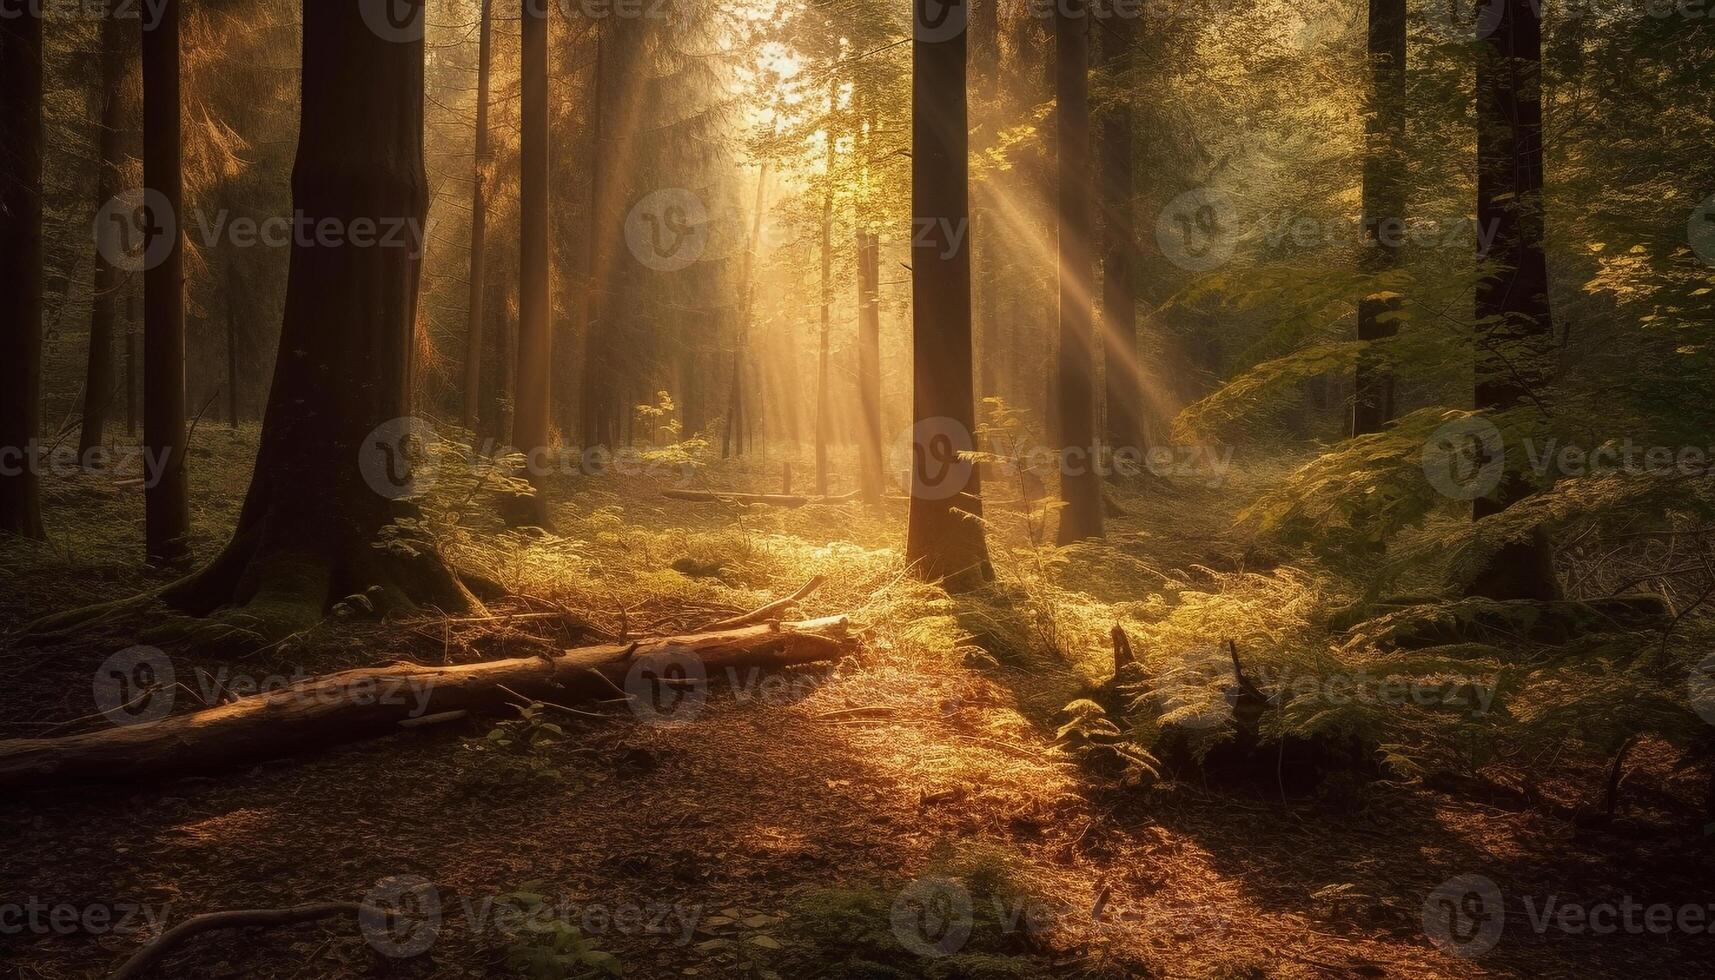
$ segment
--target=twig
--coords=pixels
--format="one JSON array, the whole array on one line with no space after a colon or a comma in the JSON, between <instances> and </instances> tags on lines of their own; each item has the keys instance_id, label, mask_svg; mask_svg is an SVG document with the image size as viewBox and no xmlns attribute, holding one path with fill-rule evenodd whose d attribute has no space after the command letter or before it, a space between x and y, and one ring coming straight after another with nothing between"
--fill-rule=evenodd
<instances>
[{"instance_id":1,"label":"twig","mask_svg":"<svg viewBox=\"0 0 1715 980\"><path fill-rule=\"evenodd\" d=\"M702 628L701 632L713 632L734 629L778 618L794 604L809 596L824 584L825 576L817 575L792 595L775 601L743 615L714 623Z\"/></svg>"},{"instance_id":2,"label":"twig","mask_svg":"<svg viewBox=\"0 0 1715 980\"><path fill-rule=\"evenodd\" d=\"M294 925L344 915L369 915L384 917L400 914L353 902L327 902L276 909L233 910L198 915L169 930L138 951L113 974L112 980L134 980L144 976L173 950L195 936L214 930L256 926Z\"/></svg>"}]
</instances>

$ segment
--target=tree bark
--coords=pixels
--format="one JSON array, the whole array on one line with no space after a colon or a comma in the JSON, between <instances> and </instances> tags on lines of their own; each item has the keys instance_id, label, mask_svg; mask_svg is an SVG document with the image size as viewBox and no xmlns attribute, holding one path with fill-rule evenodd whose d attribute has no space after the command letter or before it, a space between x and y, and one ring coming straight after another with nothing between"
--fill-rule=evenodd
<instances>
[{"instance_id":1,"label":"tree bark","mask_svg":"<svg viewBox=\"0 0 1715 980\"><path fill-rule=\"evenodd\" d=\"M474 434L481 420L483 313L486 269L487 171L490 161L488 131L489 91L492 66L492 0L482 0L479 30L479 55L475 136L473 159L473 187L470 244L468 311L463 388L463 426Z\"/></svg>"},{"instance_id":2,"label":"tree bark","mask_svg":"<svg viewBox=\"0 0 1715 980\"><path fill-rule=\"evenodd\" d=\"M750 424L745 397L745 376L755 296L755 265L760 244L767 203L766 195L769 170L769 163L764 160L759 169L751 232L743 260L740 278L742 294L732 361L731 380L722 444L722 458L745 454L749 443Z\"/></svg>"},{"instance_id":3,"label":"tree bark","mask_svg":"<svg viewBox=\"0 0 1715 980\"><path fill-rule=\"evenodd\" d=\"M831 349L831 324L833 293L832 270L832 237L835 167L836 163L834 120L838 90L838 76L830 72L828 117L826 129L826 171L827 185L823 194L821 225L820 327L818 340L815 439L816 493L825 497L829 491L829 466L828 457L831 421L830 363Z\"/></svg>"},{"instance_id":4,"label":"tree bark","mask_svg":"<svg viewBox=\"0 0 1715 980\"><path fill-rule=\"evenodd\" d=\"M118 392L113 357L113 336L122 277L99 247L95 250L89 347L79 449L85 453L103 444L108 416ZM119 193L122 133L124 117L122 91L127 48L126 23L117 16L117 0L111 0L103 16L100 90L101 108L99 123L96 204L99 209Z\"/></svg>"},{"instance_id":5,"label":"tree bark","mask_svg":"<svg viewBox=\"0 0 1715 980\"><path fill-rule=\"evenodd\" d=\"M549 211L550 207L548 69L549 3L544 0L527 0L522 9L521 189L520 308L513 444L530 459L547 448L550 426L550 392L552 365ZM535 491L519 514L529 525L549 527L544 471L540 466L526 465L526 474Z\"/></svg>"},{"instance_id":6,"label":"tree bark","mask_svg":"<svg viewBox=\"0 0 1715 980\"><path fill-rule=\"evenodd\" d=\"M1060 510L1058 540L1062 545L1103 535L1104 514L1095 432L1093 319L1094 267L1092 196L1086 176L1090 167L1090 125L1088 101L1088 45L1090 21L1088 0L1064 0L1056 7L1057 53L1057 125L1059 152L1058 211L1059 243L1059 291L1058 420L1062 450L1061 499L1066 505Z\"/></svg>"},{"instance_id":7,"label":"tree bark","mask_svg":"<svg viewBox=\"0 0 1715 980\"><path fill-rule=\"evenodd\" d=\"M1128 85L1119 84L1121 94L1107 110L1101 130L1103 216L1105 231L1103 265L1102 310L1108 440L1111 446L1140 450L1145 449L1141 425L1142 407L1141 350L1138 342L1136 316L1137 245L1133 209L1134 166L1132 153L1133 121ZM1101 40L1102 66L1112 80L1127 77L1136 40L1137 20L1133 15L1115 13L1106 20L1107 31Z\"/></svg>"},{"instance_id":8,"label":"tree bark","mask_svg":"<svg viewBox=\"0 0 1715 980\"><path fill-rule=\"evenodd\" d=\"M881 408L879 284L879 238L872 232L860 229L857 233L857 259L859 294L858 357L858 376L861 432L860 457L860 483L862 499L871 504L880 504L885 484Z\"/></svg>"},{"instance_id":9,"label":"tree bark","mask_svg":"<svg viewBox=\"0 0 1715 980\"><path fill-rule=\"evenodd\" d=\"M961 29L945 37L944 18L965 18L968 1L913 0L912 278L914 359L912 486L906 559L920 577L963 590L994 578L982 526L981 482L977 468L954 454L974 450L975 417L972 332L968 149L967 32Z\"/></svg>"},{"instance_id":10,"label":"tree bark","mask_svg":"<svg viewBox=\"0 0 1715 980\"><path fill-rule=\"evenodd\" d=\"M313 677L284 689L153 722L52 739L23 739L0 742L0 791L118 782L139 782L211 772L392 733L402 722L447 712L498 710L513 700L513 692L559 704L610 698L631 680L629 694L637 696L633 673L639 663L701 665L705 681L732 670L775 669L837 660L856 648L844 618L789 624L766 624L630 643L576 648L557 655L447 666L400 664Z\"/></svg>"},{"instance_id":11,"label":"tree bark","mask_svg":"<svg viewBox=\"0 0 1715 980\"><path fill-rule=\"evenodd\" d=\"M1475 404L1479 410L1499 414L1539 400L1553 342L1544 241L1543 165L1541 83L1541 24L1532 0L1503 0L1499 26L1482 42L1477 71L1478 214L1479 258L1489 265L1476 290L1477 350ZM1560 592L1546 533L1539 531L1531 539L1499 548L1469 586L1471 595L1499 599L1558 599ZM1527 479L1511 468L1497 493L1474 502L1475 519L1496 515L1533 490Z\"/></svg>"},{"instance_id":12,"label":"tree bark","mask_svg":"<svg viewBox=\"0 0 1715 980\"><path fill-rule=\"evenodd\" d=\"M40 511L37 468L31 456L37 447L41 377L43 250L42 227L43 79L43 27L40 11L27 6L0 20L0 97L6 101L0 116L0 213L6 218L0 228L0 265L10 280L0 292L0 455L0 533L39 539L45 538Z\"/></svg>"},{"instance_id":13,"label":"tree bark","mask_svg":"<svg viewBox=\"0 0 1715 980\"><path fill-rule=\"evenodd\" d=\"M1399 266L1404 237L1407 186L1405 153L1406 17L1405 0L1369 0L1368 51L1371 64L1371 96L1365 123L1366 135L1363 169L1363 200L1365 243L1360 270L1370 276L1386 274ZM1393 373L1378 356L1366 352L1356 366L1352 431L1354 436L1381 432L1396 416ZM1397 334L1401 297L1391 290L1380 290L1360 300L1358 316L1358 340L1370 342L1381 341Z\"/></svg>"},{"instance_id":14,"label":"tree bark","mask_svg":"<svg viewBox=\"0 0 1715 980\"><path fill-rule=\"evenodd\" d=\"M230 428L237 429L239 424L240 406L240 389L238 349L241 335L236 297L244 295L236 255L228 256L226 268L227 301L225 305L227 331L226 335L228 420Z\"/></svg>"},{"instance_id":15,"label":"tree bark","mask_svg":"<svg viewBox=\"0 0 1715 980\"><path fill-rule=\"evenodd\" d=\"M407 375L427 205L423 155L423 40L388 41L367 28L355 4L314 4L304 6L301 134L292 178L294 211L310 223L377 229L367 248L353 243L355 232L337 244L293 244L282 335L252 481L232 539L212 564L163 591L166 604L198 617L241 606L246 622L264 633L286 633L318 622L335 601L366 592L378 611L434 607L448 611L481 608L433 547L394 522L418 517ZM385 528L393 532L386 547L378 547Z\"/></svg>"},{"instance_id":16,"label":"tree bark","mask_svg":"<svg viewBox=\"0 0 1715 980\"><path fill-rule=\"evenodd\" d=\"M186 215L183 205L180 61L180 0L163 0L152 21L145 20L142 33L142 65L144 100L144 184L154 204L146 203L145 254L151 262L144 275L144 447L157 464L145 485L146 553L152 563L169 564L181 561L189 555L188 465L185 396L185 316L182 233L180 227ZM156 264L152 244L158 235L170 235L170 245ZM153 213L157 205L165 214Z\"/></svg>"}]
</instances>

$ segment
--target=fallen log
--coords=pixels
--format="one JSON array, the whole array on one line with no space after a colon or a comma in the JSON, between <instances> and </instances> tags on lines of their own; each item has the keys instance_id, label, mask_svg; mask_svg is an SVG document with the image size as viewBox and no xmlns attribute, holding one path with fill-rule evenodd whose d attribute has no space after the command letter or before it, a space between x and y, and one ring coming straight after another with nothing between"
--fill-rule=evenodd
<instances>
[{"instance_id":1,"label":"fallen log","mask_svg":"<svg viewBox=\"0 0 1715 980\"><path fill-rule=\"evenodd\" d=\"M820 497L789 494L769 494L680 490L664 490L662 495L670 499L694 502L718 502L798 508L814 503L832 504L849 502L858 499L860 493L856 491L845 494Z\"/></svg>"},{"instance_id":2,"label":"fallen log","mask_svg":"<svg viewBox=\"0 0 1715 980\"><path fill-rule=\"evenodd\" d=\"M460 711L498 711L516 700L515 693L565 702L610 700L640 661L700 661L707 678L732 669L772 669L837 660L855 646L844 617L789 624L766 624L635 642L574 648L562 654L449 666L398 664L313 677L287 687L150 723L62 737L0 741L0 792L73 784L123 782L206 773L396 732L402 722Z\"/></svg>"}]
</instances>

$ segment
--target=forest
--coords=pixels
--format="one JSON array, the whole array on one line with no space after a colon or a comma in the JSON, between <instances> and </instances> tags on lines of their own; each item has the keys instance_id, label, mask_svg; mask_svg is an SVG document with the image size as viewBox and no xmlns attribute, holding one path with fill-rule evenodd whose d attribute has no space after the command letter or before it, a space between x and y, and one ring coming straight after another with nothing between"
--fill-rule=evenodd
<instances>
[{"instance_id":1,"label":"forest","mask_svg":"<svg viewBox=\"0 0 1715 980\"><path fill-rule=\"evenodd\" d=\"M1699 976L1715 957L1715 2L1677 0L0 0L0 973L24 979L423 977L1013 980Z\"/></svg>"}]
</instances>

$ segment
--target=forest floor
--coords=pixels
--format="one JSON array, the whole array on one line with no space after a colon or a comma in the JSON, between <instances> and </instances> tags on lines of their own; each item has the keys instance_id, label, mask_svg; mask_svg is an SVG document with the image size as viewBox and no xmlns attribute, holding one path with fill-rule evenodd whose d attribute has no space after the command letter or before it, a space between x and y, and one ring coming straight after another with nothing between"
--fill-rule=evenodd
<instances>
[{"instance_id":1,"label":"forest floor","mask_svg":"<svg viewBox=\"0 0 1715 980\"><path fill-rule=\"evenodd\" d=\"M0 800L0 909L74 907L78 923L41 912L0 943L0 972L25 979L105 976L163 925L201 912L363 898L383 882L427 881L440 911L436 933L368 935L349 919L204 936L172 955L160 976L235 977L582 975L614 956L628 977L948 977L1677 976L1709 971L1712 936L1577 933L1536 924L1543 903L1707 903L1710 838L1682 832L1640 795L1622 823L1598 828L1395 784L1332 780L1311 793L1273 784L1213 788L1190 776L1129 790L1075 764L1053 746L1060 709L1106 680L1099 644L1041 642L1011 626L1039 558L1025 541L1003 536L996 549L1002 585L974 607L902 576L903 504L872 514L855 504L745 509L662 499L657 481L615 478L557 486L552 538L477 528L451 545L509 587L574 609L609 631L641 635L678 632L791 592L815 573L830 581L800 606L806 616L850 614L863 641L860 653L835 667L717 686L695 721L647 725L620 706L607 718L557 722L564 735L522 756L486 747L495 719L476 719L208 779ZM1067 632L1158 589L1170 569L1237 568L1265 560L1233 526L1244 474L1220 488L1173 479L1114 493L1120 510L1100 568L1073 563L1052 573L1082 599ZM159 585L162 575L140 570L141 495L113 474L49 480L50 550L3 545L0 620L10 632L34 616ZM188 709L218 674L224 685L395 659L466 660L529 648L520 623L446 624L427 620L368 625L214 661L173 652ZM92 711L91 678L110 653L148 638L147 623L133 632L5 652L0 660L0 736L70 731ZM1506 895L1507 923L1498 945L1476 960L1443 953L1424 931L1424 903L1440 884L1469 873L1492 879ZM255 432L199 432L194 521L205 557L235 519ZM720 488L779 489L777 459L711 467L700 479ZM916 955L910 945L944 935L914 912L924 899L971 935L947 956ZM1633 781L1672 780L1665 760L1643 747ZM419 938L434 940L416 957L384 955Z\"/></svg>"}]
</instances>

